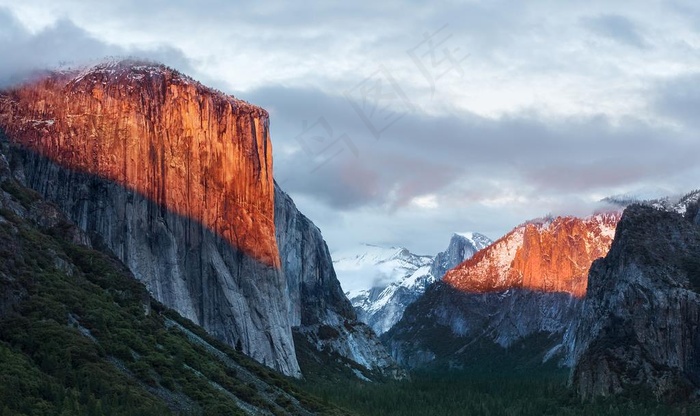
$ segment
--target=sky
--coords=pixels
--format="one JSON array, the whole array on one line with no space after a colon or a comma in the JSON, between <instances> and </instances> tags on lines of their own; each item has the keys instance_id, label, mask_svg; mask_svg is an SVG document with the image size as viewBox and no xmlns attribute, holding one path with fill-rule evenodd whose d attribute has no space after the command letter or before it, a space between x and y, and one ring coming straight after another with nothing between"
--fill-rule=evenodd
<instances>
[{"instance_id":1,"label":"sky","mask_svg":"<svg viewBox=\"0 0 700 416\"><path fill-rule=\"evenodd\" d=\"M166 63L204 83L269 110L276 180L322 231L331 251L348 249L360 243L407 247L420 254L434 254L445 249L453 232L477 231L496 239L524 221L545 215L586 215L601 207L599 201L606 196L679 194L700 187L700 4L694 1L589 1L585 2L519 1L410 2L357 0L352 2L307 1L303 2L263 1L246 3L224 0L131 0L100 2L61 0L0 0L0 85L17 82L36 69L81 66L108 57L142 57Z\"/></svg>"}]
</instances>

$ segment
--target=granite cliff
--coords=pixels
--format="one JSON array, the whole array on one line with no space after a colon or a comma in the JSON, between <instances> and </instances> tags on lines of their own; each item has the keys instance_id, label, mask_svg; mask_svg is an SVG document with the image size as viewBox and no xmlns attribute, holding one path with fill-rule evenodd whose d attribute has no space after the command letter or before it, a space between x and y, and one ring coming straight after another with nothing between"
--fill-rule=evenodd
<instances>
[{"instance_id":1,"label":"granite cliff","mask_svg":"<svg viewBox=\"0 0 700 416\"><path fill-rule=\"evenodd\" d=\"M10 168L10 159L5 157L9 150L6 143L0 147L0 370L0 402L3 415L79 415L83 414L184 415L292 415L347 414L302 391L278 373L263 366L209 335L204 330L154 299L123 263L111 255L91 248L91 239L54 204L46 201L36 192L23 186L17 179L18 171Z\"/></svg>"},{"instance_id":2,"label":"granite cliff","mask_svg":"<svg viewBox=\"0 0 700 416\"><path fill-rule=\"evenodd\" d=\"M697 398L700 387L700 338L697 333L700 321L700 222L696 193L694 200L686 198L684 206L670 208L634 205L626 209L617 229L616 237L607 256L593 264L590 271L588 293L581 309L580 319L566 336L574 347L571 381L581 397L587 398L639 391L651 392L656 398L681 399Z\"/></svg>"},{"instance_id":3,"label":"granite cliff","mask_svg":"<svg viewBox=\"0 0 700 416\"><path fill-rule=\"evenodd\" d=\"M0 92L0 129L14 178L55 204L83 230L97 248L114 253L160 302L174 309L229 345L238 346L249 356L288 375L301 376L291 328L298 327L313 335L313 325L356 323L333 272L331 261L318 229L297 211L290 199L274 186L268 114L265 110L206 87L176 71L157 64L123 61L100 64L81 71L53 72L34 81ZM336 349L371 368L383 366L386 356L371 331L359 331Z\"/></svg>"},{"instance_id":4,"label":"granite cliff","mask_svg":"<svg viewBox=\"0 0 700 416\"><path fill-rule=\"evenodd\" d=\"M280 249L282 269L287 281L288 305L291 323L296 331L318 350L323 350L337 354L381 375L392 377L402 377L402 372L396 366L379 340L369 327L357 320L357 316L350 302L344 294L335 273L330 253L320 231L309 219L299 212L291 198L275 184L275 220L277 239Z\"/></svg>"}]
</instances>

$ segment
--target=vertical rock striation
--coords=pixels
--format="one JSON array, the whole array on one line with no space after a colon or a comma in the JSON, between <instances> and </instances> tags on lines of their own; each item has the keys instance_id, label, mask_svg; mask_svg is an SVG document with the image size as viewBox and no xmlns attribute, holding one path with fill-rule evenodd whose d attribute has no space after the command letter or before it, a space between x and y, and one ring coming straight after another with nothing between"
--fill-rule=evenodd
<instances>
[{"instance_id":1,"label":"vertical rock striation","mask_svg":"<svg viewBox=\"0 0 700 416\"><path fill-rule=\"evenodd\" d=\"M286 278L291 325L295 326L310 325L336 320L340 317L354 319L355 315L349 302L343 293L334 271L330 254L319 229L305 216L297 208L292 199L275 184L275 216L276 236L279 247L282 270Z\"/></svg>"},{"instance_id":2,"label":"vertical rock striation","mask_svg":"<svg viewBox=\"0 0 700 416\"><path fill-rule=\"evenodd\" d=\"M205 87L176 72L158 65L123 62L97 65L81 73L55 73L33 83L0 93L0 126L14 150L11 162L20 178L67 213L88 234L118 256L157 298L232 346L239 343L250 356L289 375L301 375L295 355L286 297L286 282L282 276L274 226L274 188L267 114L264 110Z\"/></svg>"},{"instance_id":3,"label":"vertical rock striation","mask_svg":"<svg viewBox=\"0 0 700 416\"><path fill-rule=\"evenodd\" d=\"M327 348L374 371L392 367L391 359L370 329L359 323L336 278L328 250L318 229L297 210L290 198L274 185L267 112L257 107L205 87L183 75L159 65L126 61L98 65L81 72L55 73L29 84L0 93L0 127L7 135L14 175L55 203L92 237L92 242L115 253L161 302L175 309L230 345L239 345L254 358L289 375L300 376L292 334L292 326L305 335L318 349Z\"/></svg>"},{"instance_id":4,"label":"vertical rock striation","mask_svg":"<svg viewBox=\"0 0 700 416\"><path fill-rule=\"evenodd\" d=\"M81 73L56 73L32 84L0 94L0 124L12 142L46 157L62 167L94 175L135 191L162 208L196 220L247 255L265 264L278 267L279 261L274 232L272 162L267 113L262 109L210 89L176 72L163 67L126 61L95 66Z\"/></svg>"}]
</instances>

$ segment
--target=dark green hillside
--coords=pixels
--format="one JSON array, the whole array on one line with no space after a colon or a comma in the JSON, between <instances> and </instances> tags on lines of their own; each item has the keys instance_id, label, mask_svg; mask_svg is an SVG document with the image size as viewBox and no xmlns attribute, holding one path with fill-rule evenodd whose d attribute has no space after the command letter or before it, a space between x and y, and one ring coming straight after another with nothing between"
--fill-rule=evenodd
<instances>
[{"instance_id":1,"label":"dark green hillside","mask_svg":"<svg viewBox=\"0 0 700 416\"><path fill-rule=\"evenodd\" d=\"M183 414L209 415L264 414L345 414L300 391L284 377L209 337L203 330L152 299L144 288L120 262L100 252L72 243L79 232L33 193L0 172L0 342L0 415L150 415ZM53 216L60 217L49 227L40 226L37 222Z\"/></svg>"}]
</instances>

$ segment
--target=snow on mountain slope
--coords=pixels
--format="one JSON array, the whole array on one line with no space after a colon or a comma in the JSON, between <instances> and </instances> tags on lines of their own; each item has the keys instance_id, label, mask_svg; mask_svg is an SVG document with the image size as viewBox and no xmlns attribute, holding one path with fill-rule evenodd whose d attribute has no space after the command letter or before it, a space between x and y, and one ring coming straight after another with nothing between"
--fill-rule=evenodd
<instances>
[{"instance_id":1,"label":"snow on mountain slope","mask_svg":"<svg viewBox=\"0 0 700 416\"><path fill-rule=\"evenodd\" d=\"M387 286L392 283L400 281L409 276L419 268L432 263L432 256L424 256L413 254L407 248L387 247L382 247L374 245L364 244L354 249L332 253L334 267L344 289L349 297L353 297L364 291L374 288Z\"/></svg>"},{"instance_id":2,"label":"snow on mountain slope","mask_svg":"<svg viewBox=\"0 0 700 416\"><path fill-rule=\"evenodd\" d=\"M499 292L514 288L520 288L548 292L566 292L578 297L585 296L588 269L595 259L605 256L615 235L615 227L621 215L619 211L601 213L584 218L568 217L546 218L534 220L517 227L485 250L451 270L444 276L444 281L461 291L475 293Z\"/></svg>"},{"instance_id":3,"label":"snow on mountain slope","mask_svg":"<svg viewBox=\"0 0 700 416\"><path fill-rule=\"evenodd\" d=\"M466 241L479 250L484 248L493 243L491 239L482 234L478 233L470 232L459 232L454 234L457 236L468 240Z\"/></svg>"},{"instance_id":4,"label":"snow on mountain slope","mask_svg":"<svg viewBox=\"0 0 700 416\"><path fill-rule=\"evenodd\" d=\"M475 359L486 351L483 359L490 359L490 353L522 343L531 355L528 360L568 359L570 343L564 341L564 335L576 317L586 291L588 271L593 261L606 255L613 240L620 212L600 212L586 218L568 217L546 217L526 222L445 274L441 281L429 287L425 294L408 308L401 320L381 337L396 361L410 367L422 366L437 360L460 366ZM480 346L486 346L486 350L479 350Z\"/></svg>"},{"instance_id":5,"label":"snow on mountain slope","mask_svg":"<svg viewBox=\"0 0 700 416\"><path fill-rule=\"evenodd\" d=\"M474 255L478 251L492 243L489 238L477 233L461 233L453 235L447 250L434 257L414 254L405 248L389 248L370 245L363 245L353 250L333 253L334 266L339 279L358 314L358 318L372 327L378 335L389 330L402 317L406 307L423 294L429 285L442 277L446 271Z\"/></svg>"},{"instance_id":6,"label":"snow on mountain slope","mask_svg":"<svg viewBox=\"0 0 700 416\"><path fill-rule=\"evenodd\" d=\"M471 233L457 233L453 234L447 249L436 256L430 271L438 280L442 278L446 272L466 260L470 258L479 251L491 245L493 241L482 234L469 232Z\"/></svg>"}]
</instances>

